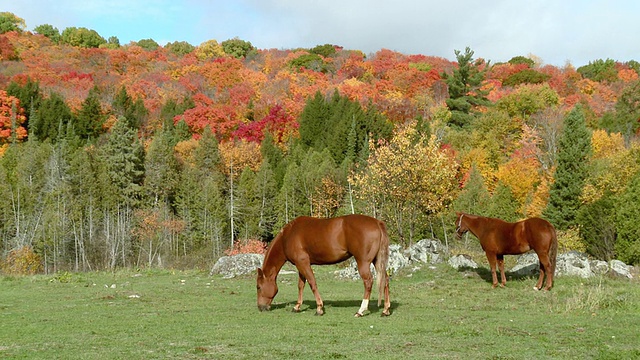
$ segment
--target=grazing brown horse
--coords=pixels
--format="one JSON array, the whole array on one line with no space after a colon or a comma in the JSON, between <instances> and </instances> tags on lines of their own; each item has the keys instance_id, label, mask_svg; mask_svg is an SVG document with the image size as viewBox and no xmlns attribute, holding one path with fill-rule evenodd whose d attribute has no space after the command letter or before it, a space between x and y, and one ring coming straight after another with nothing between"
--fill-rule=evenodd
<instances>
[{"instance_id":1,"label":"grazing brown horse","mask_svg":"<svg viewBox=\"0 0 640 360\"><path fill-rule=\"evenodd\" d=\"M266 253L262 268L257 268L257 303L260 311L269 310L273 299L278 291L276 279L281 267L288 261L295 265L299 273L298 290L298 300L292 311L300 312L305 284L308 281L316 301L316 315L324 315L324 305L318 290L314 274L310 265L336 264L355 256L359 273L364 283L364 296L360 308L354 316L359 317L367 310L373 282L373 277L370 270L370 264L375 263L379 290L378 307L384 295L384 309L381 316L390 316L389 282L387 267L389 255L389 240L384 223L374 218L362 215L348 215L329 219L321 219L310 217L298 217L285 226L271 243Z\"/></svg>"},{"instance_id":2,"label":"grazing brown horse","mask_svg":"<svg viewBox=\"0 0 640 360\"><path fill-rule=\"evenodd\" d=\"M459 238L468 230L478 238L489 262L492 275L494 289L498 284L496 272L496 261L499 267L501 275L501 286L507 284L504 269L504 255L515 255L524 253L532 249L537 253L539 260L540 272L538 281L534 289L539 291L542 287L545 274L547 274L545 290L550 290L553 284L558 244L555 229L548 221L538 218L531 218L514 223L510 223L499 219L467 214L458 212L456 222L456 233Z\"/></svg>"}]
</instances>

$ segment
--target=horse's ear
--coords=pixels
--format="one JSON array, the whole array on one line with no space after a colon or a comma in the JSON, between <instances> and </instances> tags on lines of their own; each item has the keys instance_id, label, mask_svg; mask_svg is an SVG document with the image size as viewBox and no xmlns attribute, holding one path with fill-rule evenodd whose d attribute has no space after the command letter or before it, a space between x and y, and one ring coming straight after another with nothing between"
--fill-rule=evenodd
<instances>
[{"instance_id":1,"label":"horse's ear","mask_svg":"<svg viewBox=\"0 0 640 360\"><path fill-rule=\"evenodd\" d=\"M258 267L257 269L258 277L262 278L263 276L264 278L264 274L261 268Z\"/></svg>"}]
</instances>

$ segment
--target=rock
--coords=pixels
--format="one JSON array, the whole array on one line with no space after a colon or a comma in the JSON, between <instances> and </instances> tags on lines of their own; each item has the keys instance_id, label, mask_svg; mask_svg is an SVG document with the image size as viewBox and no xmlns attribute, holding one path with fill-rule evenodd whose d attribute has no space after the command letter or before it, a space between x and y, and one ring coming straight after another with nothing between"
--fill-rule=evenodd
<instances>
[{"instance_id":1,"label":"rock","mask_svg":"<svg viewBox=\"0 0 640 360\"><path fill-rule=\"evenodd\" d=\"M407 259L412 262L420 262L430 264L435 264L444 262L444 259L449 255L446 249L440 241L424 239L419 241L407 249L404 254Z\"/></svg>"},{"instance_id":2,"label":"rock","mask_svg":"<svg viewBox=\"0 0 640 360\"><path fill-rule=\"evenodd\" d=\"M633 267L629 265L627 265L623 262L618 260L611 260L610 264L609 262L611 273L617 276L625 277L630 279L633 277L631 271Z\"/></svg>"},{"instance_id":3,"label":"rock","mask_svg":"<svg viewBox=\"0 0 640 360\"><path fill-rule=\"evenodd\" d=\"M254 273L258 267L261 267L265 256L261 254L239 254L237 255L220 257L211 270L210 275L219 274L226 278L231 278L242 275Z\"/></svg>"},{"instance_id":4,"label":"rock","mask_svg":"<svg viewBox=\"0 0 640 360\"><path fill-rule=\"evenodd\" d=\"M557 261L555 275L560 276L566 275L587 278L598 275L604 275L610 273L617 276L632 278L631 271L632 267L618 260L613 260L609 263L599 260L590 260L586 254L575 251L572 251L557 255ZM518 257L516 265L511 270L511 272L520 275L533 275L538 273L539 269L538 256L533 251L522 255Z\"/></svg>"},{"instance_id":5,"label":"rock","mask_svg":"<svg viewBox=\"0 0 640 360\"><path fill-rule=\"evenodd\" d=\"M401 269L409 265L409 259L404 255L400 245L396 244L393 244L388 247L390 248L388 269L391 274L395 274Z\"/></svg>"},{"instance_id":6,"label":"rock","mask_svg":"<svg viewBox=\"0 0 640 360\"><path fill-rule=\"evenodd\" d=\"M516 265L509 271L514 274L523 276L527 276L535 274L539 271L539 263L537 254L533 253L526 253L517 257Z\"/></svg>"},{"instance_id":7,"label":"rock","mask_svg":"<svg viewBox=\"0 0 640 360\"><path fill-rule=\"evenodd\" d=\"M478 266L476 262L472 260L470 256L463 254L459 255L453 256L448 260L448 264L453 267L457 269L464 268L471 268L476 269Z\"/></svg>"}]
</instances>

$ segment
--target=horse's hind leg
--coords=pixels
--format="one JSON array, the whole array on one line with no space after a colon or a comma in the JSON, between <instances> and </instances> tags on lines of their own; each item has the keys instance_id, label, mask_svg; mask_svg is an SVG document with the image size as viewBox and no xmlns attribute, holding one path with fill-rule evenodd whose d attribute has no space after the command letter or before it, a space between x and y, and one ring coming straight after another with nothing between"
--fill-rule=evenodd
<instances>
[{"instance_id":1,"label":"horse's hind leg","mask_svg":"<svg viewBox=\"0 0 640 360\"><path fill-rule=\"evenodd\" d=\"M498 266L501 276L501 281L500 286L503 287L506 285L506 277L504 269L504 256L502 255L498 255L497 258L497 262Z\"/></svg>"},{"instance_id":2,"label":"horse's hind leg","mask_svg":"<svg viewBox=\"0 0 640 360\"><path fill-rule=\"evenodd\" d=\"M365 311L367 311L373 282L373 277L370 270L370 263L366 262L361 262L363 263L358 263L358 270L361 277L363 281L365 290L361 306L355 315L355 317L362 317Z\"/></svg>"},{"instance_id":3,"label":"horse's hind leg","mask_svg":"<svg viewBox=\"0 0 640 360\"><path fill-rule=\"evenodd\" d=\"M297 303L296 304L293 309L293 312L300 312L301 310L300 308L302 304L303 300L303 293L306 281L306 279L303 274L299 271L298 290L299 290Z\"/></svg>"},{"instance_id":4,"label":"horse's hind leg","mask_svg":"<svg viewBox=\"0 0 640 360\"><path fill-rule=\"evenodd\" d=\"M539 255L539 259L540 273L538 281L536 285L536 290L542 289L545 273L547 278L546 281L546 285L543 290L550 290L552 286L553 278L552 268L550 263L549 256L542 254L544 255Z\"/></svg>"}]
</instances>

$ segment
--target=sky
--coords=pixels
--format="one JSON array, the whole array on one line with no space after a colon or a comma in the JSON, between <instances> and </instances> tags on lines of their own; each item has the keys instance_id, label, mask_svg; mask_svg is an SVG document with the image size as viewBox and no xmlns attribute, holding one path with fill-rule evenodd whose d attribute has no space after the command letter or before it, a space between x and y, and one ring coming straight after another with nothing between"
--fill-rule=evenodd
<instances>
[{"instance_id":1,"label":"sky","mask_svg":"<svg viewBox=\"0 0 640 360\"><path fill-rule=\"evenodd\" d=\"M408 55L419 54L455 60L455 51L470 47L474 52L474 58L482 58L493 63L507 61L513 57L533 55L544 64L563 66L569 63L577 68L599 58L619 61L640 60L640 0L440 0L143 0L0 0L0 12L11 12L25 20L27 31L43 24L50 24L62 31L68 27L83 27L97 31L105 39L116 35L122 44L143 39L153 39L161 45L175 41L186 41L195 46L212 39L220 42L237 37L261 49L311 48L317 45L332 44L370 54L385 48Z\"/></svg>"}]
</instances>

